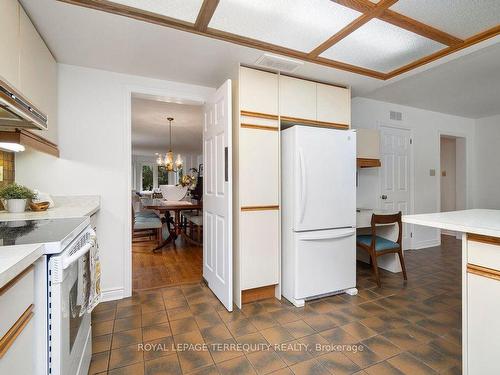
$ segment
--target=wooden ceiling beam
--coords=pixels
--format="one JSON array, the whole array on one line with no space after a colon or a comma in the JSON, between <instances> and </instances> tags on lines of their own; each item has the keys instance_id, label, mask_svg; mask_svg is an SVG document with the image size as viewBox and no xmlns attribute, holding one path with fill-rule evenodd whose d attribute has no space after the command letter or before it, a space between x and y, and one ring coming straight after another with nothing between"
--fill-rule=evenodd
<instances>
[{"instance_id":1,"label":"wooden ceiling beam","mask_svg":"<svg viewBox=\"0 0 500 375\"><path fill-rule=\"evenodd\" d=\"M195 24L195 28L199 31L203 32L207 30L208 26L219 3L219 0L204 0L196 20Z\"/></svg>"},{"instance_id":2,"label":"wooden ceiling beam","mask_svg":"<svg viewBox=\"0 0 500 375\"><path fill-rule=\"evenodd\" d=\"M448 46L458 45L464 42L461 39L411 18L386 8L379 15L374 17L406 30ZM378 5L368 0L330 0L336 3L366 14L373 11Z\"/></svg>"},{"instance_id":3,"label":"wooden ceiling beam","mask_svg":"<svg viewBox=\"0 0 500 375\"><path fill-rule=\"evenodd\" d=\"M377 17L381 15L387 8L391 6L399 0L382 0L375 6L370 9L347 25L342 29L334 35L321 44L309 53L309 57L317 57L322 53L327 50L350 34L368 22L372 19Z\"/></svg>"},{"instance_id":4,"label":"wooden ceiling beam","mask_svg":"<svg viewBox=\"0 0 500 375\"><path fill-rule=\"evenodd\" d=\"M500 24L485 31L475 35L469 38L465 39L463 43L458 45L448 47L401 67L394 70L388 73L386 79L389 79L417 68L439 59L443 57L489 39L498 35L500 35Z\"/></svg>"}]
</instances>

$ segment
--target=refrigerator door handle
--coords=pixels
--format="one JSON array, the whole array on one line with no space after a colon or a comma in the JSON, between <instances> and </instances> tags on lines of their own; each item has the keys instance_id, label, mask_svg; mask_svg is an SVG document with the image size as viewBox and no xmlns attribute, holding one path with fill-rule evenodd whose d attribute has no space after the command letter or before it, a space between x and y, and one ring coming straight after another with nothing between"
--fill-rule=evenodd
<instances>
[{"instance_id":1,"label":"refrigerator door handle","mask_svg":"<svg viewBox=\"0 0 500 375\"><path fill-rule=\"evenodd\" d=\"M307 191L306 190L306 183L304 159L302 149L299 148L298 153L299 158L300 180L300 204L299 223L302 223L304 216L305 212L306 198Z\"/></svg>"},{"instance_id":2,"label":"refrigerator door handle","mask_svg":"<svg viewBox=\"0 0 500 375\"><path fill-rule=\"evenodd\" d=\"M314 236L314 235L300 237L301 242L302 241L308 241L325 240L342 238L350 236L355 234L356 231L353 227L353 229L346 232L344 232L336 234L336 233L332 234L332 233L328 234L318 235Z\"/></svg>"}]
</instances>

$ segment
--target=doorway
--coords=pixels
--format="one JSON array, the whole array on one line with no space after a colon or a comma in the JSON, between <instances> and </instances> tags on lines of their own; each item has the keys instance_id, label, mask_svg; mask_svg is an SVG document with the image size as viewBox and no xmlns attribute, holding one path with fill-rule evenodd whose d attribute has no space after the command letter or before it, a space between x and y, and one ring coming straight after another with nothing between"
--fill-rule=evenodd
<instances>
[{"instance_id":1,"label":"doorway","mask_svg":"<svg viewBox=\"0 0 500 375\"><path fill-rule=\"evenodd\" d=\"M139 291L201 282L203 274L203 215L201 205L203 194L203 139L204 103L171 99L165 100L157 96L139 95L132 94L131 106L132 212L132 291ZM169 203L168 209L162 206Z\"/></svg>"},{"instance_id":2,"label":"doorway","mask_svg":"<svg viewBox=\"0 0 500 375\"><path fill-rule=\"evenodd\" d=\"M440 212L445 212L466 209L466 141L464 137L459 137L451 135L441 134L439 139L440 149L440 204L439 208ZM441 230L441 234L457 237L457 233L453 231Z\"/></svg>"}]
</instances>

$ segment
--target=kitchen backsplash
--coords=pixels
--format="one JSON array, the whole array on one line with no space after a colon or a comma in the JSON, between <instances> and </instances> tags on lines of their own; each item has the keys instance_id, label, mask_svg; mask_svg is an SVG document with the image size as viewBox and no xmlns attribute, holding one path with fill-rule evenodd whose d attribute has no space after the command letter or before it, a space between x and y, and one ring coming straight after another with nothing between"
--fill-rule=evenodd
<instances>
[{"instance_id":1,"label":"kitchen backsplash","mask_svg":"<svg viewBox=\"0 0 500 375\"><path fill-rule=\"evenodd\" d=\"M3 167L3 179L0 183L0 188L12 183L15 181L15 170L14 153L9 152L0 151L0 167Z\"/></svg>"},{"instance_id":2,"label":"kitchen backsplash","mask_svg":"<svg viewBox=\"0 0 500 375\"><path fill-rule=\"evenodd\" d=\"M0 151L0 167L3 167L3 179L0 183L0 188L12 183L15 181L15 158L14 153L8 152ZM4 209L3 205L0 201L0 210Z\"/></svg>"}]
</instances>

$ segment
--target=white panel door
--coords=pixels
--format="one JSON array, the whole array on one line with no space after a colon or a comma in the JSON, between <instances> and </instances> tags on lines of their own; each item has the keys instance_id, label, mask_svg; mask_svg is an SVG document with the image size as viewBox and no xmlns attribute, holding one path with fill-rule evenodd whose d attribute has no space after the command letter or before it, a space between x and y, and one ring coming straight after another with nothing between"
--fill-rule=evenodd
<instances>
[{"instance_id":1,"label":"white panel door","mask_svg":"<svg viewBox=\"0 0 500 375\"><path fill-rule=\"evenodd\" d=\"M209 287L229 311L232 311L232 161L231 104L231 81L227 80L206 104L204 114L203 144L204 162L204 183L203 206L204 221L203 256L203 276L208 283Z\"/></svg>"},{"instance_id":2,"label":"white panel door","mask_svg":"<svg viewBox=\"0 0 500 375\"><path fill-rule=\"evenodd\" d=\"M296 135L295 140L295 182L296 190L294 231L301 231L329 229L356 226L356 188L355 184L356 162L356 135L354 131L339 130L302 126L295 126Z\"/></svg>"},{"instance_id":3,"label":"white panel door","mask_svg":"<svg viewBox=\"0 0 500 375\"><path fill-rule=\"evenodd\" d=\"M410 196L410 190L411 140L411 134L410 130L390 127L380 127L381 151L381 166L380 170L381 178L381 185L380 208L384 210L397 212L400 211L404 214L409 214L411 205ZM406 249L411 246L410 228L407 224L403 224L403 248Z\"/></svg>"}]
</instances>

